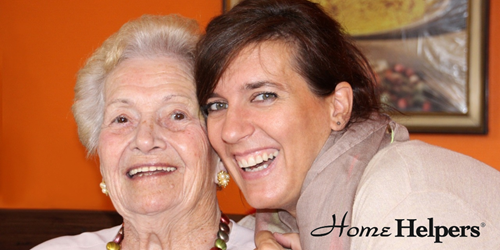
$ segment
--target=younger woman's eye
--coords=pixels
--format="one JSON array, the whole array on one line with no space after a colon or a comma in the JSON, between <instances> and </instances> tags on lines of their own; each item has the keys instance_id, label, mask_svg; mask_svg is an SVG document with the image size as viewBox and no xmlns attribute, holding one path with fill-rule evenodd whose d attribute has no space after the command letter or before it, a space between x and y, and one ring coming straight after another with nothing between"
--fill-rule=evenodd
<instances>
[{"instance_id":1,"label":"younger woman's eye","mask_svg":"<svg viewBox=\"0 0 500 250\"><path fill-rule=\"evenodd\" d=\"M273 100L277 98L277 94L270 92L264 92L259 94L254 97L253 101L260 101Z\"/></svg>"},{"instance_id":2,"label":"younger woman's eye","mask_svg":"<svg viewBox=\"0 0 500 250\"><path fill-rule=\"evenodd\" d=\"M113 121L113 122L118 123L124 123L128 122L128 119L124 116L120 116L116 117Z\"/></svg>"},{"instance_id":3,"label":"younger woman's eye","mask_svg":"<svg viewBox=\"0 0 500 250\"><path fill-rule=\"evenodd\" d=\"M223 102L213 102L209 103L202 108L202 111L205 116L208 116L208 114L228 108L228 104Z\"/></svg>"}]
</instances>

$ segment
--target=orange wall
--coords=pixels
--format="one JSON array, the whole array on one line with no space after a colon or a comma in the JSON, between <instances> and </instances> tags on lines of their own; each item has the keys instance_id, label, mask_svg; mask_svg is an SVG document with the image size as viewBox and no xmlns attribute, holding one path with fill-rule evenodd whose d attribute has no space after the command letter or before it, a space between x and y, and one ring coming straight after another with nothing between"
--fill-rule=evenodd
<instances>
[{"instance_id":1,"label":"orange wall","mask_svg":"<svg viewBox=\"0 0 500 250\"><path fill-rule=\"evenodd\" d=\"M97 161L85 159L85 151L78 141L75 124L70 110L76 73L86 59L104 40L124 23L145 13L154 14L178 13L198 20L204 27L211 18L221 12L221 0L202 0L180 1L148 0L138 1L124 0L52 1L6 1L0 0L0 94L1 98L0 177L0 208L49 208L72 209L114 209L106 196L101 194L99 186L100 178ZM500 43L489 42L489 135L412 135L412 139L419 139L472 156L500 170L500 159L498 155L500 144L500 75L496 71L500 66ZM218 194L221 206L226 213L245 213L252 209L244 205L236 187L232 185ZM500 2L491 0L490 41L498 41L500 37Z\"/></svg>"}]
</instances>

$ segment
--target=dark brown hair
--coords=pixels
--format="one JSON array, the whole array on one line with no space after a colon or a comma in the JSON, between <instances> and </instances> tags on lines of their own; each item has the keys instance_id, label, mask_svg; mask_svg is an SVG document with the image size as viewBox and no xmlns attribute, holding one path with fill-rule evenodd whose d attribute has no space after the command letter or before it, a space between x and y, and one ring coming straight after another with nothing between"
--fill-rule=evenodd
<instances>
[{"instance_id":1,"label":"dark brown hair","mask_svg":"<svg viewBox=\"0 0 500 250\"><path fill-rule=\"evenodd\" d=\"M207 27L206 32L198 44L198 53L195 65L195 75L197 87L197 96L200 104L204 105L212 93L222 75L241 50L247 46L261 43L267 41L281 41L294 47L294 70L305 78L312 92L319 96L327 96L333 92L337 84L343 81L349 82L353 90L353 109L351 117L352 122L368 119L373 112L381 112L381 106L373 74L366 59L343 31L340 24L327 15L318 4L303 0L245 0L226 13L213 19Z\"/></svg>"}]
</instances>

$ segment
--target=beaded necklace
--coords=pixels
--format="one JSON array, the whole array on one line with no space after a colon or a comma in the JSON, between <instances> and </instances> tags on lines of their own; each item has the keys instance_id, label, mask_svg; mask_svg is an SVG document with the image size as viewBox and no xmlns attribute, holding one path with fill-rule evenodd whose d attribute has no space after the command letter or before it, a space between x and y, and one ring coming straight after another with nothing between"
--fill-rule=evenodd
<instances>
[{"instance_id":1,"label":"beaded necklace","mask_svg":"<svg viewBox=\"0 0 500 250\"><path fill-rule=\"evenodd\" d=\"M229 239L230 230L229 225L230 221L226 214L221 213L219 228L217 235L217 239L215 241L214 246L209 250L227 250L227 246L226 244ZM107 243L106 248L108 250L120 250L121 248L121 243L124 237L123 227L123 223L119 231L115 237L114 240Z\"/></svg>"}]
</instances>

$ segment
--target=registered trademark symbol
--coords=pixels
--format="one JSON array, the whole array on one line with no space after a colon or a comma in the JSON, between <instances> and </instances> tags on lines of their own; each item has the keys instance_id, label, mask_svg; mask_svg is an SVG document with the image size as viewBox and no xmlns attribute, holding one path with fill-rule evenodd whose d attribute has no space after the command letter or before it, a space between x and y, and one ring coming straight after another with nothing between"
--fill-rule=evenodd
<instances>
[{"instance_id":1,"label":"registered trademark symbol","mask_svg":"<svg viewBox=\"0 0 500 250\"><path fill-rule=\"evenodd\" d=\"M480 225L481 227L485 227L486 225L483 221Z\"/></svg>"}]
</instances>

